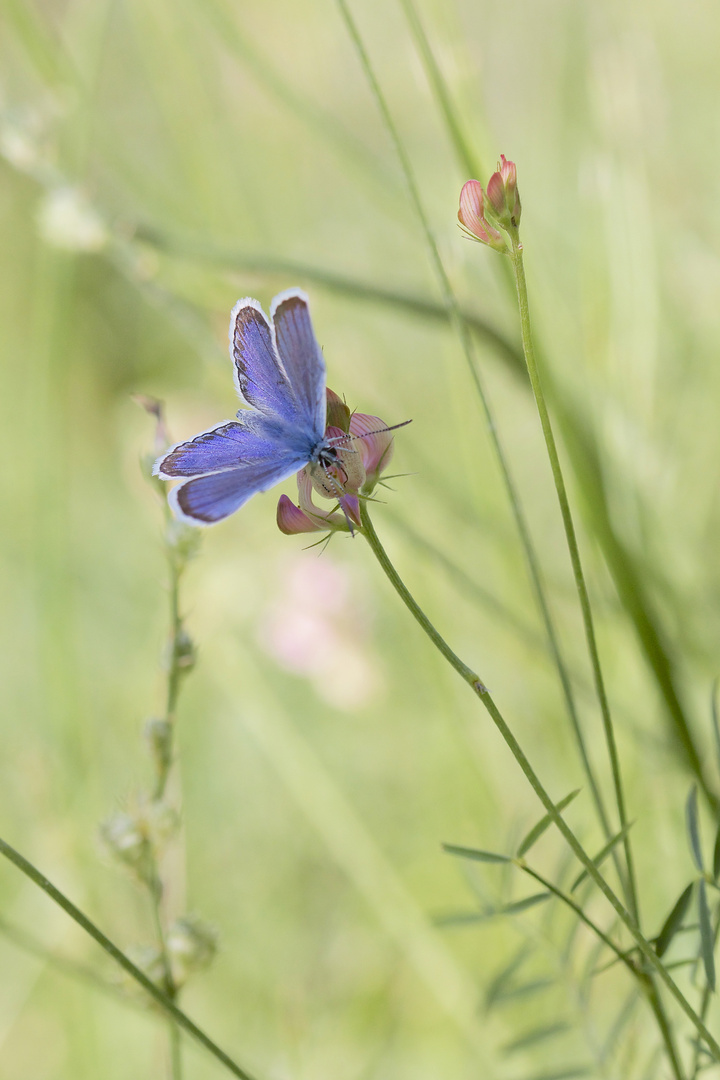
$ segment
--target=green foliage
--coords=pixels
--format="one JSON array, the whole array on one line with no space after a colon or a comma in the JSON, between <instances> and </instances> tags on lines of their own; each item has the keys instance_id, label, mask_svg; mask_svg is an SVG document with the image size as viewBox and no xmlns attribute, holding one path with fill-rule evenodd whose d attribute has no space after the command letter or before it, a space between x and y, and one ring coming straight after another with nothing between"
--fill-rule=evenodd
<instances>
[{"instance_id":1,"label":"green foliage","mask_svg":"<svg viewBox=\"0 0 720 1080\"><path fill-rule=\"evenodd\" d=\"M684 889L668 915L655 941L655 945L658 956L663 956L669 947L673 939L681 927L691 901L695 885L694 881Z\"/></svg>"},{"instance_id":2,"label":"green foliage","mask_svg":"<svg viewBox=\"0 0 720 1080\"><path fill-rule=\"evenodd\" d=\"M517 855L519 858L524 856L552 824L552 818L548 812L538 821L522 840L519 845L517 851ZM571 792L556 804L556 810L561 811L567 807L576 797L580 792L581 789L577 789Z\"/></svg>"},{"instance_id":3,"label":"green foliage","mask_svg":"<svg viewBox=\"0 0 720 1080\"><path fill-rule=\"evenodd\" d=\"M131 882L91 854L98 821L109 821L110 848L136 876L155 882L146 833L122 817L143 771L138 735L144 719L159 778L178 763L186 848L164 866L168 926L185 917L184 892L221 929L221 964L197 980L192 1001L219 1039L265 1075L286 1067L304 1076L486 1077L661 1076L656 1023L646 1005L618 1012L632 979L563 902L543 904L547 891L518 901L511 857L448 845L483 896L477 912L430 924L428 911L461 909L468 886L437 853L440 836L487 835L490 848L533 854L534 864L618 940L623 937L579 868L556 861L557 838L546 815L516 848L517 826L540 812L515 767L374 578L356 543L334 544L320 560L273 531L274 495L260 497L208 539L186 576L182 614L188 625L171 648L185 673L202 658L180 701L177 743L169 744L157 661L165 637L161 505L135 465L155 453L131 392L164 398L174 439L186 437L235 411L225 342L228 311L239 295L270 296L294 283L307 286L333 386L355 407L415 423L396 441L401 478L377 514L395 558L441 628L481 669L553 791L586 785L483 418L376 110L339 20L327 5L236 6L223 0L138 3L8 1L1 18L0 410L5 450L0 545L2 818L5 830L121 944L142 939L149 915ZM692 856L701 873L700 814L716 829L720 734L714 695L711 732L702 732L692 710L717 672L717 394L717 145L707 137L717 93L717 12L708 4L681 20L660 5L644 11L558 4L502 10L404 4L356 8L468 323L541 556L590 759L604 779L604 751L541 441L528 394L505 263L493 266L455 234L459 183L504 152L519 161L531 301L553 418L567 461L630 798L643 925L656 925L683 888L655 943L659 955L685 944L711 980L717 901L707 879L685 887L681 802L690 775L698 787L686 808ZM0 1054L4 1079L144 1076L158 1067L166 1026L124 1005L96 955L0 867L3 925L24 927L0 940ZM624 841L608 796L608 830L585 799L574 811L593 862L620 891ZM325 568L350 598L341 624L307 604ZM283 653L278 627L322 644L314 677ZM691 161L697 212L678 230L667 227L686 179ZM193 1080L217 1075L217 1065L198 1055L187 1060ZM188 558L197 537L172 526L167 538ZM700 993L679 966L676 980L697 1003ZM685 924L694 889L698 896L698 930ZM493 1014L486 1025L475 1009L478 993ZM684 1054L689 1028L672 1012ZM705 1007L714 1031L718 1021L714 996ZM720 830L711 867L719 877ZM429 85L407 74L424 65ZM705 767L714 739L718 769Z\"/></svg>"}]
</instances>

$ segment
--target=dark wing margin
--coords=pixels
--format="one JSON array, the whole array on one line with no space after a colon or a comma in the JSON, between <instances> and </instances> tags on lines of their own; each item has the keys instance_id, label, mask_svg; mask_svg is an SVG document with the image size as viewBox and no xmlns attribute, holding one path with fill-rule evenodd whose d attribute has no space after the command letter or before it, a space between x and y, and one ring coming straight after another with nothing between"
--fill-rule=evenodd
<instances>
[{"instance_id":1,"label":"dark wing margin","mask_svg":"<svg viewBox=\"0 0 720 1080\"><path fill-rule=\"evenodd\" d=\"M250 297L238 301L232 311L229 332L230 351L234 366L234 378L237 391L247 403L264 413L271 413L290 423L297 422L298 406L289 381L280 361L271 327L258 302Z\"/></svg>"},{"instance_id":2,"label":"dark wing margin","mask_svg":"<svg viewBox=\"0 0 720 1080\"><path fill-rule=\"evenodd\" d=\"M304 423L308 424L321 437L324 432L326 419L325 364L322 352L315 336L310 316L307 296L301 289L290 289L276 296L271 305L271 316L274 325L277 349L295 397L300 406Z\"/></svg>"}]
</instances>

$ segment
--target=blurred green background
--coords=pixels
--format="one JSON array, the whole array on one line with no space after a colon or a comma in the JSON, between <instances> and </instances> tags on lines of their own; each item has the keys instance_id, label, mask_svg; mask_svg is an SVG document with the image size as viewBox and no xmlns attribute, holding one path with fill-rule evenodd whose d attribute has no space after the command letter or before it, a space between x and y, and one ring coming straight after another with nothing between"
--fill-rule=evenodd
<instances>
[{"instance_id":1,"label":"blurred green background","mask_svg":"<svg viewBox=\"0 0 720 1080\"><path fill-rule=\"evenodd\" d=\"M97 825L149 783L150 766L141 736L144 719L161 710L167 606L161 506L138 463L152 449L153 427L130 395L162 397L174 439L187 438L235 413L226 324L235 299L306 287L331 386L359 410L414 423L396 437L395 480L374 520L407 583L460 655L479 670L554 797L584 783L511 516L466 360L450 327L402 175L337 8L330 2L199 0L2 0L0 7L0 411L2 426L0 830L123 946L153 940L148 901L99 848ZM472 871L441 852L441 841L508 850L541 811L485 714L400 607L362 540L336 537L322 556L275 528L276 490L205 535L184 587L183 608L201 658L181 697L175 798L183 804L183 834L168 858L169 914L196 911L219 929L219 959L182 995L185 1009L261 1080L401 1080L660 1075L653 1025L617 968L592 980L594 941L551 904L515 917L456 923L452 916L527 894L527 884L488 866ZM500 151L518 162L527 268L536 330L566 421L568 466L628 787L646 933L654 934L691 873L681 811L693 774L674 734L682 709L714 790L709 697L717 667L719 422L718 11L709 4L586 2L509 0L506 4L422 1L418 12L485 182ZM357 21L409 152L446 267L464 307L505 338L504 350L479 333L476 350L538 547L594 761L606 782L608 773L564 540L532 400L510 359L519 335L499 256L462 238L454 221L465 170L457 156L402 5L356 4ZM47 952L40 959L0 932L0 1075L3 1080L164 1076L166 1025L56 967L50 957L69 957L112 979L109 961L12 866L0 866L0 924L30 931ZM586 786L567 815L590 849L602 844ZM575 871L551 832L537 849L537 865L568 880ZM223 1075L219 1064L186 1042L186 1075L193 1080Z\"/></svg>"}]
</instances>

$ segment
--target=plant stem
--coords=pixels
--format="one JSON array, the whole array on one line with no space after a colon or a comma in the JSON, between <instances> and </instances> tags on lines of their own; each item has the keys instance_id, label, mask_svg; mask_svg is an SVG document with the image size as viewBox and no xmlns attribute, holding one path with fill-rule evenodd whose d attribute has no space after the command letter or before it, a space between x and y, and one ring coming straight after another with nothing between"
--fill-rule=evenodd
<instances>
[{"instance_id":1,"label":"plant stem","mask_svg":"<svg viewBox=\"0 0 720 1080\"><path fill-rule=\"evenodd\" d=\"M183 674L183 648L184 630L182 618L180 614L180 581L186 565L186 558L170 541L166 541L169 581L170 630L167 684L165 709L166 741L163 747L163 752L157 759L157 774L153 798L156 802L163 798L172 766L175 720L179 692ZM165 502L166 529L172 524L169 508Z\"/></svg>"},{"instance_id":2,"label":"plant stem","mask_svg":"<svg viewBox=\"0 0 720 1080\"><path fill-rule=\"evenodd\" d=\"M163 889L159 874L157 855L153 852L153 878L148 885L150 893L154 924L163 968L164 991L169 999L174 1002L177 1000L177 989L173 976L165 929L163 924L162 901ZM180 1032L174 1019L170 1016L169 1021L170 1068L171 1080L182 1080L182 1064L181 1055Z\"/></svg>"},{"instance_id":3,"label":"plant stem","mask_svg":"<svg viewBox=\"0 0 720 1080\"><path fill-rule=\"evenodd\" d=\"M592 930L595 934L616 956L637 979L656 1018L675 1080L685 1080L675 1043L671 1027L667 1019L663 1005L653 981L646 973L638 969L626 953L622 952L611 939L585 912L572 898L539 873L533 869L522 859L518 859L514 862L520 869L542 885L573 911L580 920Z\"/></svg>"},{"instance_id":4,"label":"plant stem","mask_svg":"<svg viewBox=\"0 0 720 1080\"><path fill-rule=\"evenodd\" d=\"M612 720L597 645L592 612L562 470L536 360L531 331L528 300L521 245L515 229L511 234L512 248L511 256L517 292L523 348L549 458L558 499L580 605L610 763L621 829L625 830L623 840L626 863L629 907L635 920L640 921L634 866L619 759Z\"/></svg>"},{"instance_id":5,"label":"plant stem","mask_svg":"<svg viewBox=\"0 0 720 1080\"><path fill-rule=\"evenodd\" d=\"M543 886L573 911L577 916L615 955L634 975L638 975L638 970L633 964L628 955L621 950L612 940L585 912L577 902L538 872L529 866L522 858L512 860L516 866Z\"/></svg>"},{"instance_id":6,"label":"plant stem","mask_svg":"<svg viewBox=\"0 0 720 1080\"><path fill-rule=\"evenodd\" d=\"M705 1020L710 1004L712 996L712 991L710 985L706 982L704 987L701 1002L700 1013L701 1019ZM691 1080L695 1080L700 1070L700 1044L696 1039L694 1048L692 1065L690 1074ZM716 916L714 936L714 942L716 948L720 931L720 908L718 908Z\"/></svg>"},{"instance_id":7,"label":"plant stem","mask_svg":"<svg viewBox=\"0 0 720 1080\"><path fill-rule=\"evenodd\" d=\"M615 894L558 810L498 708L478 675L456 655L419 606L400 577L384 549L371 521L367 500L360 500L362 532L385 574L405 605L438 650L478 696L548 814L584 868L613 908L629 932L647 965L654 970L713 1053L720 1062L720 1046L670 976L649 942L644 938L635 920Z\"/></svg>"},{"instance_id":8,"label":"plant stem","mask_svg":"<svg viewBox=\"0 0 720 1080\"><path fill-rule=\"evenodd\" d=\"M251 1074L244 1070L211 1039L139 968L78 908L22 855L0 838L0 854L11 862L43 891L75 921L84 931L158 1003L180 1028L186 1031L202 1045L239 1080L253 1080Z\"/></svg>"},{"instance_id":9,"label":"plant stem","mask_svg":"<svg viewBox=\"0 0 720 1080\"><path fill-rule=\"evenodd\" d=\"M541 615L558 675L575 739L600 822L607 840L613 833L585 743L578 716L571 684L546 596L538 559L515 484L498 431L496 422L476 361L470 328L462 313L444 264L421 198L409 157L399 134L346 0L336 0L388 133L392 141L405 178L408 193L423 231L449 320L458 334L472 379L480 399L488 430L506 490L527 564L533 590Z\"/></svg>"}]
</instances>

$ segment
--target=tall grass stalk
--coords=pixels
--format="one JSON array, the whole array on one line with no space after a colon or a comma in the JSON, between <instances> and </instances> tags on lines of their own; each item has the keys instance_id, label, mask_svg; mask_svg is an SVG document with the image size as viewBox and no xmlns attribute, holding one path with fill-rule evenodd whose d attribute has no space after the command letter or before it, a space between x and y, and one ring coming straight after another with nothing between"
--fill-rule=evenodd
<instances>
[{"instance_id":1,"label":"tall grass stalk","mask_svg":"<svg viewBox=\"0 0 720 1080\"><path fill-rule=\"evenodd\" d=\"M620 763L613 724L597 643L593 616L564 478L534 350L522 249L515 229L510 235L512 244L511 260L516 284L523 348L549 459L559 504L577 592L580 604L588 649L611 767L615 795L623 838L623 845L626 861L629 908L635 920L639 924L639 910L634 866Z\"/></svg>"},{"instance_id":2,"label":"tall grass stalk","mask_svg":"<svg viewBox=\"0 0 720 1080\"><path fill-rule=\"evenodd\" d=\"M114 944L78 907L55 886L27 859L0 838L0 854L13 864L60 907L160 1006L177 1026L188 1033L235 1076L242 1080L254 1080L253 1076L239 1065L226 1053L172 1001L168 995L159 987Z\"/></svg>"},{"instance_id":3,"label":"tall grass stalk","mask_svg":"<svg viewBox=\"0 0 720 1080\"><path fill-rule=\"evenodd\" d=\"M419 220L449 318L460 339L471 377L479 397L528 567L533 588L543 621L560 682L577 747L602 829L608 840L613 834L598 782L588 753L580 723L568 670L564 661L544 585L539 561L521 502L500 437L494 414L476 361L471 334L462 314L439 250L422 201L411 163L346 0L337 0L340 11L401 166L410 198Z\"/></svg>"},{"instance_id":4,"label":"tall grass stalk","mask_svg":"<svg viewBox=\"0 0 720 1080\"><path fill-rule=\"evenodd\" d=\"M653 608L642 581L638 565L614 525L606 494L597 442L588 419L577 415L577 408L565 400L559 388L551 382L546 371L545 390L555 407L555 415L567 445L571 462L581 488L593 493L586 501L586 515L606 560L621 602L634 627L641 648L665 706L672 730L688 767L695 776L713 811L717 811L719 802L717 793L705 775L701 758L677 685L677 676L658 614ZM487 175L475 153L414 4L412 0L400 0L429 83L445 125L458 162L465 178ZM516 293L515 276L507 260L494 260L502 281L513 298Z\"/></svg>"},{"instance_id":5,"label":"tall grass stalk","mask_svg":"<svg viewBox=\"0 0 720 1080\"><path fill-rule=\"evenodd\" d=\"M367 501L361 499L360 508L363 534L382 569L400 598L436 648L479 698L522 771L552 820L587 873L610 904L631 936L645 964L658 976L715 1056L720 1063L720 1046L667 971L651 944L643 936L634 917L623 905L560 813L500 711L477 673L460 659L440 634L412 596L385 551L371 521Z\"/></svg>"}]
</instances>

